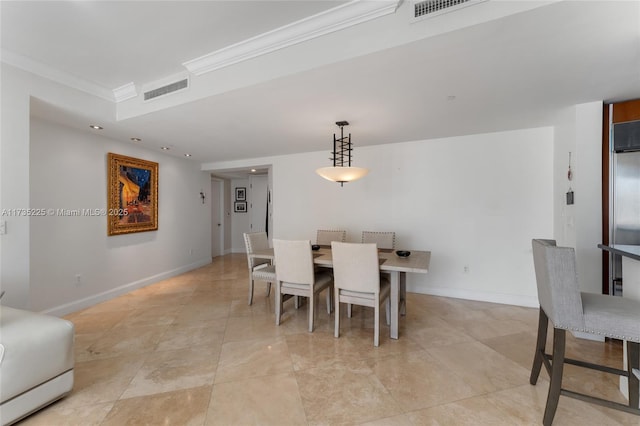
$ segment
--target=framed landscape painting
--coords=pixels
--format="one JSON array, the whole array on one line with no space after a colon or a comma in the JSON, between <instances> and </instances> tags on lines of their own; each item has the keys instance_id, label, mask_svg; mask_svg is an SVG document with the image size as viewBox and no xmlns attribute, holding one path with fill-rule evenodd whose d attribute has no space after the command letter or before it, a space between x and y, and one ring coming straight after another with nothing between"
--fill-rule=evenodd
<instances>
[{"instance_id":1,"label":"framed landscape painting","mask_svg":"<svg viewBox=\"0 0 640 426\"><path fill-rule=\"evenodd\" d=\"M108 205L107 210L108 236L137 232L153 231L158 229L158 163L112 153L108 153Z\"/></svg>"}]
</instances>

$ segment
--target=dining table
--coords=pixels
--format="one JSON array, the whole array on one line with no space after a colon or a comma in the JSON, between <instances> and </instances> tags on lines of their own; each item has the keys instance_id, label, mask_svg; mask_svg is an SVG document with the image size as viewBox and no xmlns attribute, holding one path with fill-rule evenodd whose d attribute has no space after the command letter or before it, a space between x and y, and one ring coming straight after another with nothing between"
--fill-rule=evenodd
<instances>
[{"instance_id":1,"label":"dining table","mask_svg":"<svg viewBox=\"0 0 640 426\"><path fill-rule=\"evenodd\" d=\"M419 273L424 274L428 273L430 263L431 251L410 250L410 256L402 257L397 255L395 250L389 249L379 249L378 252L380 271L389 273L391 286L390 291L390 303L391 307L390 318L390 337L397 340L399 336L399 322L400 312L406 308L406 298L404 297L406 285L406 273ZM333 268L333 263L331 247L322 245L318 250L313 251L313 261L315 265L329 268ZM270 249L258 250L247 255L250 257L270 260L275 261L274 251L271 247Z\"/></svg>"}]
</instances>

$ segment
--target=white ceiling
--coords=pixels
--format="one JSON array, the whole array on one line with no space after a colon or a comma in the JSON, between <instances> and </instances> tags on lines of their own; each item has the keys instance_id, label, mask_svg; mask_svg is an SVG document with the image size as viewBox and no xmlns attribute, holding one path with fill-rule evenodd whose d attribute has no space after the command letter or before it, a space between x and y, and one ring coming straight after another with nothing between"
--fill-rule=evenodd
<instances>
[{"instance_id":1,"label":"white ceiling","mask_svg":"<svg viewBox=\"0 0 640 426\"><path fill-rule=\"evenodd\" d=\"M181 64L186 61L319 12L341 3L333 1L104 1L6 1L2 0L2 47L60 70L108 88L114 89L132 81L142 83L156 80L184 70Z\"/></svg>"},{"instance_id":2,"label":"white ceiling","mask_svg":"<svg viewBox=\"0 0 640 426\"><path fill-rule=\"evenodd\" d=\"M364 54L350 53L349 57L287 74L294 62L260 63L286 70L274 78L254 79L219 93L118 121L111 117L90 117L41 102L33 102L33 114L89 131L88 120L104 120L105 135L128 142L130 137L141 137L150 150L171 145L171 156L190 152L194 161L206 163L330 149L335 120L349 120L355 146L370 145L550 125L557 109L589 101L616 101L640 98L640 1L584 1L555 2L521 12L508 0L499 4L520 13L429 36ZM2 51L12 53L110 90L132 81L138 86L184 71L183 62L333 7L345 2L308 1L202 2L179 1L101 2L1 2ZM342 36L346 47L367 31L366 23L330 36L335 40ZM392 25L438 25L438 19L457 19L454 12L415 24L389 17L389 35L396 29ZM467 14L480 14L489 2L465 9ZM198 90L197 78L192 78L190 90ZM406 0L395 14L409 7ZM263 61L284 57L270 54ZM293 49L316 45L309 42Z\"/></svg>"}]
</instances>

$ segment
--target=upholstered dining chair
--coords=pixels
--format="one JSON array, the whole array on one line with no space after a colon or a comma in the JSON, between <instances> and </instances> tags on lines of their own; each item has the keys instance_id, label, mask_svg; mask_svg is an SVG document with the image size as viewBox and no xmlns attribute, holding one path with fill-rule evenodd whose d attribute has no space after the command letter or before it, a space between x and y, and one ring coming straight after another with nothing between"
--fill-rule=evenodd
<instances>
[{"instance_id":1,"label":"upholstered dining chair","mask_svg":"<svg viewBox=\"0 0 640 426\"><path fill-rule=\"evenodd\" d=\"M316 244L330 246L332 241L346 242L346 230L317 230Z\"/></svg>"},{"instance_id":2,"label":"upholstered dining chair","mask_svg":"<svg viewBox=\"0 0 640 426\"><path fill-rule=\"evenodd\" d=\"M536 384L543 364L551 378L543 420L543 424L547 426L552 424L558 404L561 395L638 415L640 415L639 399L640 377L640 301L605 295L581 292L578 282L574 249L569 247L558 247L553 240L534 239L532 243L534 264L540 305L537 344L530 379L532 385ZM627 341L628 371L603 366L584 361L565 358L565 337L567 331L584 332ZM572 391L562 388L563 367L565 363L627 377L629 401L627 405ZM546 353L547 326L550 319L554 330L552 355Z\"/></svg>"},{"instance_id":3,"label":"upholstered dining chair","mask_svg":"<svg viewBox=\"0 0 640 426\"><path fill-rule=\"evenodd\" d=\"M379 249L395 249L395 232L384 232L366 231L362 231L362 243L375 243Z\"/></svg>"},{"instance_id":4,"label":"upholstered dining chair","mask_svg":"<svg viewBox=\"0 0 640 426\"><path fill-rule=\"evenodd\" d=\"M332 242L332 253L334 273L335 321L334 337L340 337L340 303L354 304L374 308L374 346L379 346L380 312L380 305L386 301L386 314L387 324L390 324L390 282L385 276L380 274L379 269L378 251L376 244L363 244Z\"/></svg>"},{"instance_id":5,"label":"upholstered dining chair","mask_svg":"<svg viewBox=\"0 0 640 426\"><path fill-rule=\"evenodd\" d=\"M330 315L332 310L333 276L327 271L315 271L314 266L310 240L295 241L274 239L273 242L276 267L276 325L280 324L282 313L282 305L285 295L307 297L309 314L309 332L313 332L314 328L315 310L318 294L327 288L327 311Z\"/></svg>"},{"instance_id":6,"label":"upholstered dining chair","mask_svg":"<svg viewBox=\"0 0 640 426\"><path fill-rule=\"evenodd\" d=\"M381 249L392 250L396 248L396 243L395 232L362 231L362 243L376 243L378 248ZM400 283L400 300L401 314L406 316L406 283L403 276ZM389 272L381 272L386 275L389 276Z\"/></svg>"},{"instance_id":7,"label":"upholstered dining chair","mask_svg":"<svg viewBox=\"0 0 640 426\"><path fill-rule=\"evenodd\" d=\"M266 258L255 258L247 256L249 271L249 286L248 305L252 305L255 280L267 282L267 297L270 295L271 283L276 281L275 266L271 264L271 260ZM269 249L268 238L266 232L256 232L252 233L244 233L245 248L248 255L260 250Z\"/></svg>"}]
</instances>

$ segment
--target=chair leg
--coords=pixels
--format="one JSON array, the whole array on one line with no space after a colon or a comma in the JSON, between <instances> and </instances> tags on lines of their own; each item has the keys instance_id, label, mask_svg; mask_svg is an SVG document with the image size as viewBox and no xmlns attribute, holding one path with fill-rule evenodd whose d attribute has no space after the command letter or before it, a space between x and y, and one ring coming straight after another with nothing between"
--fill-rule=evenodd
<instances>
[{"instance_id":1,"label":"chair leg","mask_svg":"<svg viewBox=\"0 0 640 426\"><path fill-rule=\"evenodd\" d=\"M280 325L281 314L283 306L282 301L282 295L281 291L280 284L278 281L276 284L275 306L276 310L275 313L275 317L276 325Z\"/></svg>"},{"instance_id":2,"label":"chair leg","mask_svg":"<svg viewBox=\"0 0 640 426\"><path fill-rule=\"evenodd\" d=\"M539 319L537 339L536 347L533 362L530 378L530 384L535 385L537 382L542 367L546 349L546 344L548 324L548 318L545 312L540 307L539 312Z\"/></svg>"},{"instance_id":3,"label":"chair leg","mask_svg":"<svg viewBox=\"0 0 640 426\"><path fill-rule=\"evenodd\" d=\"M316 299L314 296L314 292L312 288L311 290L308 302L309 306L308 308L309 312L309 332L313 332L314 326L314 308L316 303Z\"/></svg>"},{"instance_id":4,"label":"chair leg","mask_svg":"<svg viewBox=\"0 0 640 426\"><path fill-rule=\"evenodd\" d=\"M386 300L385 308L386 318L386 322L387 326L390 326L391 322L390 320L391 314L391 304L390 297L387 297Z\"/></svg>"},{"instance_id":5,"label":"chair leg","mask_svg":"<svg viewBox=\"0 0 640 426\"><path fill-rule=\"evenodd\" d=\"M331 296L331 313L333 313L335 308L335 297L334 292L335 294L335 288L333 284L330 286Z\"/></svg>"},{"instance_id":6,"label":"chair leg","mask_svg":"<svg viewBox=\"0 0 640 426\"><path fill-rule=\"evenodd\" d=\"M352 304L347 304L347 317L350 318L352 317Z\"/></svg>"},{"instance_id":7,"label":"chair leg","mask_svg":"<svg viewBox=\"0 0 640 426\"><path fill-rule=\"evenodd\" d=\"M268 282L267 285L267 292L266 297L269 297L270 296L271 288L272 283L270 282Z\"/></svg>"},{"instance_id":8,"label":"chair leg","mask_svg":"<svg viewBox=\"0 0 640 426\"><path fill-rule=\"evenodd\" d=\"M556 412L561 391L563 370L564 362L565 348L566 330L554 328L553 354L552 359L551 380L543 420L543 426L551 426Z\"/></svg>"},{"instance_id":9,"label":"chair leg","mask_svg":"<svg viewBox=\"0 0 640 426\"><path fill-rule=\"evenodd\" d=\"M335 318L334 333L334 337L338 338L340 334L340 310L339 293L339 289L334 290L334 306L335 314L334 312Z\"/></svg>"},{"instance_id":10,"label":"chair leg","mask_svg":"<svg viewBox=\"0 0 640 426\"><path fill-rule=\"evenodd\" d=\"M333 296L332 291L333 287L331 286L327 288L326 298L327 310L328 314L330 315L333 309L332 302Z\"/></svg>"},{"instance_id":11,"label":"chair leg","mask_svg":"<svg viewBox=\"0 0 640 426\"><path fill-rule=\"evenodd\" d=\"M252 304L253 295L254 287L254 281L252 277L250 275L249 282L249 286L248 305L251 306Z\"/></svg>"},{"instance_id":12,"label":"chair leg","mask_svg":"<svg viewBox=\"0 0 640 426\"><path fill-rule=\"evenodd\" d=\"M640 402L640 392L639 394L640 381L638 377L633 373L633 369L638 367L640 364L640 343L627 341L627 351L628 369L630 372L628 382L629 407L634 408L640 408L639 404Z\"/></svg>"}]
</instances>

